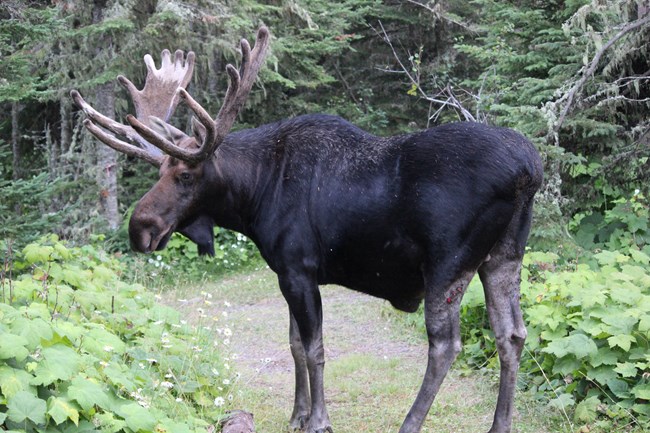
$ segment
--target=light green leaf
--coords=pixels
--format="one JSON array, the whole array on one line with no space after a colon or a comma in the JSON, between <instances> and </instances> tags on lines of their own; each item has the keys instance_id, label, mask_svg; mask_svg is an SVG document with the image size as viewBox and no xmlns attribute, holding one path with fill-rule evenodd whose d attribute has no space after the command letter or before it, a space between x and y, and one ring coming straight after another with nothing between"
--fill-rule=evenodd
<instances>
[{"instance_id":1,"label":"light green leaf","mask_svg":"<svg viewBox=\"0 0 650 433\"><path fill-rule=\"evenodd\" d=\"M68 380L78 372L81 360L81 356L73 349L61 344L43 348L41 353L42 359L38 364L35 373L35 377L31 382L35 385L48 385L58 380Z\"/></svg>"},{"instance_id":2,"label":"light green leaf","mask_svg":"<svg viewBox=\"0 0 650 433\"><path fill-rule=\"evenodd\" d=\"M646 400L650 400L650 384L641 384L634 386L631 391L631 392L636 398Z\"/></svg>"},{"instance_id":3,"label":"light green leaf","mask_svg":"<svg viewBox=\"0 0 650 433\"><path fill-rule=\"evenodd\" d=\"M82 347L89 352L102 359L107 360L115 354L123 355L127 347L122 340L116 335L108 331L101 325L97 325L88 331L84 339Z\"/></svg>"},{"instance_id":4,"label":"light green leaf","mask_svg":"<svg viewBox=\"0 0 650 433\"><path fill-rule=\"evenodd\" d=\"M560 395L556 398L551 400L549 403L550 406L555 408L562 409L575 405L575 399L569 394L565 393Z\"/></svg>"},{"instance_id":5,"label":"light green leaf","mask_svg":"<svg viewBox=\"0 0 650 433\"><path fill-rule=\"evenodd\" d=\"M548 344L546 348L542 349L543 352L550 353L560 358L569 354L573 354L579 359L597 353L598 348L592 339L583 334L572 334L572 335L552 341Z\"/></svg>"},{"instance_id":6,"label":"light green leaf","mask_svg":"<svg viewBox=\"0 0 650 433\"><path fill-rule=\"evenodd\" d=\"M27 339L28 343L27 347L31 350L35 350L41 343L41 339L50 340L53 336L51 325L42 319L37 317L30 319L23 317L19 317L14 322L11 327L13 333L21 336ZM39 303L37 305L45 305ZM36 305L37 303L31 304Z\"/></svg>"},{"instance_id":7,"label":"light green leaf","mask_svg":"<svg viewBox=\"0 0 650 433\"><path fill-rule=\"evenodd\" d=\"M121 407L118 414L124 418L129 428L136 432L141 430L148 431L153 431L156 424L156 419L152 416L148 410L136 403L131 403Z\"/></svg>"},{"instance_id":8,"label":"light green leaf","mask_svg":"<svg viewBox=\"0 0 650 433\"><path fill-rule=\"evenodd\" d=\"M636 338L632 335L620 334L622 335L611 336L607 340L611 349L612 348L618 346L626 352L630 350L631 344L636 342Z\"/></svg>"},{"instance_id":9,"label":"light green leaf","mask_svg":"<svg viewBox=\"0 0 650 433\"><path fill-rule=\"evenodd\" d=\"M61 424L69 419L76 425L79 426L79 417L78 406L74 403L67 400L67 399L55 397L51 397L48 401L48 414L57 424Z\"/></svg>"},{"instance_id":10,"label":"light green leaf","mask_svg":"<svg viewBox=\"0 0 650 433\"><path fill-rule=\"evenodd\" d=\"M607 347L600 347L597 353L591 355L590 360L592 366L597 367L604 364L607 365L616 365L618 361L619 354Z\"/></svg>"},{"instance_id":11,"label":"light green leaf","mask_svg":"<svg viewBox=\"0 0 650 433\"><path fill-rule=\"evenodd\" d=\"M600 403L600 401L597 396L593 396L587 399L586 399L578 404L575 409L574 417L574 421L588 423L594 421L597 416L597 409Z\"/></svg>"},{"instance_id":12,"label":"light green leaf","mask_svg":"<svg viewBox=\"0 0 650 433\"><path fill-rule=\"evenodd\" d=\"M619 378L618 374L613 370L611 366L601 365L600 367L587 369L587 376L592 379L601 384L607 384L611 380Z\"/></svg>"},{"instance_id":13,"label":"light green leaf","mask_svg":"<svg viewBox=\"0 0 650 433\"><path fill-rule=\"evenodd\" d=\"M32 243L27 245L23 250L23 254L26 260L31 264L39 262L45 262L49 260L54 251L54 248L50 246L44 246L36 243Z\"/></svg>"},{"instance_id":14,"label":"light green leaf","mask_svg":"<svg viewBox=\"0 0 650 433\"><path fill-rule=\"evenodd\" d=\"M646 403L637 403L639 404L634 404L631 409L635 412L643 415L646 417L650 418L650 404Z\"/></svg>"},{"instance_id":15,"label":"light green leaf","mask_svg":"<svg viewBox=\"0 0 650 433\"><path fill-rule=\"evenodd\" d=\"M31 391L30 382L33 376L23 370L13 368L6 365L0 366L0 389L4 398L10 398L20 391Z\"/></svg>"},{"instance_id":16,"label":"light green leaf","mask_svg":"<svg viewBox=\"0 0 650 433\"><path fill-rule=\"evenodd\" d=\"M646 255L644 252L634 249L630 249L629 253L633 260L639 263L646 265L650 264L650 256Z\"/></svg>"},{"instance_id":17,"label":"light green leaf","mask_svg":"<svg viewBox=\"0 0 650 433\"><path fill-rule=\"evenodd\" d=\"M623 380L617 378L608 380L606 384L613 394L620 399L625 399L631 397L629 390L629 385Z\"/></svg>"},{"instance_id":18,"label":"light green leaf","mask_svg":"<svg viewBox=\"0 0 650 433\"><path fill-rule=\"evenodd\" d=\"M72 384L68 389L68 396L79 404L84 411L88 411L96 405L103 408L107 408L110 403L108 396L103 388L103 386L93 380L79 376L72 380Z\"/></svg>"},{"instance_id":19,"label":"light green leaf","mask_svg":"<svg viewBox=\"0 0 650 433\"><path fill-rule=\"evenodd\" d=\"M617 252L614 252L605 250L599 253L593 255L598 261L602 265L613 265L619 263L623 263L629 260L629 257Z\"/></svg>"},{"instance_id":20,"label":"light green leaf","mask_svg":"<svg viewBox=\"0 0 650 433\"><path fill-rule=\"evenodd\" d=\"M628 314L621 312L612 312L611 314L605 315L600 319L608 326L604 329L611 335L630 334L635 325L639 320L628 313Z\"/></svg>"},{"instance_id":21,"label":"light green leaf","mask_svg":"<svg viewBox=\"0 0 650 433\"><path fill-rule=\"evenodd\" d=\"M30 420L36 424L45 424L46 401L40 399L30 392L24 391L20 391L13 396L7 403L7 414L9 419L17 423L22 423L26 420Z\"/></svg>"},{"instance_id":22,"label":"light green leaf","mask_svg":"<svg viewBox=\"0 0 650 433\"><path fill-rule=\"evenodd\" d=\"M637 369L634 365L634 364L627 362L623 362L625 363L617 363L617 367L613 369L623 377L635 377L637 373Z\"/></svg>"},{"instance_id":23,"label":"light green leaf","mask_svg":"<svg viewBox=\"0 0 650 433\"><path fill-rule=\"evenodd\" d=\"M102 432L106 433L115 432L121 432L125 431L125 427L127 426L126 422L118 417L118 416L111 412L107 412L101 413L96 413L93 419L98 422ZM169 431L168 433L177 433Z\"/></svg>"},{"instance_id":24,"label":"light green leaf","mask_svg":"<svg viewBox=\"0 0 650 433\"><path fill-rule=\"evenodd\" d=\"M641 317L639 323L639 331L644 332L650 331L650 314L646 314L642 316Z\"/></svg>"},{"instance_id":25,"label":"light green leaf","mask_svg":"<svg viewBox=\"0 0 650 433\"><path fill-rule=\"evenodd\" d=\"M11 333L5 332L0 337L0 359L16 359L16 361L21 362L30 354L26 347L29 343L27 339L21 336L15 335Z\"/></svg>"},{"instance_id":26,"label":"light green leaf","mask_svg":"<svg viewBox=\"0 0 650 433\"><path fill-rule=\"evenodd\" d=\"M642 296L641 290L639 288L631 286L631 284L626 284L625 287L615 287L611 288L610 293L610 298L618 303L623 303L629 305L636 305Z\"/></svg>"}]
</instances>

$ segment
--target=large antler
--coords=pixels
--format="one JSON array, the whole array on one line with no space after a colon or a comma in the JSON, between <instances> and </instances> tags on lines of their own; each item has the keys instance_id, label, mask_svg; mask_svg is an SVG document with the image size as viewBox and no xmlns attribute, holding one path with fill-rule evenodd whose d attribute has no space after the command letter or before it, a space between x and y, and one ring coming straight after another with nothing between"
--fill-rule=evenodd
<instances>
[{"instance_id":1,"label":"large antler","mask_svg":"<svg viewBox=\"0 0 650 433\"><path fill-rule=\"evenodd\" d=\"M198 150L185 149L177 146L155 131L140 119L129 115L126 120L144 139L169 155L191 163L199 162L209 158L223 141L230 130L252 87L263 62L269 43L269 30L265 27L261 27L258 31L255 45L252 51L249 44L245 39L241 39L242 61L239 73L232 65L227 65L226 69L229 76L229 84L223 104L215 120L182 88L178 88L178 94L195 113L199 121L206 129L205 134Z\"/></svg>"},{"instance_id":2,"label":"large antler","mask_svg":"<svg viewBox=\"0 0 650 433\"><path fill-rule=\"evenodd\" d=\"M168 50L164 50L161 55L162 59L160 69L156 69L153 59L149 54L145 55L144 60L148 70L145 85L142 90L138 90L134 84L124 76L118 76L118 81L129 92L134 104L137 118L144 124L151 124L151 117L157 117L166 121L170 118L179 102L178 88L184 89L189 83L193 72L195 57L194 52L189 52L185 60L183 51L177 50L172 63L171 54ZM161 165L163 154L160 150L130 126L122 124L101 114L86 102L76 90L72 90L71 95L75 102L87 115L84 124L89 131L101 141L120 152L143 159L157 166ZM99 127L105 128L113 133L127 138L132 144L123 141Z\"/></svg>"}]
</instances>

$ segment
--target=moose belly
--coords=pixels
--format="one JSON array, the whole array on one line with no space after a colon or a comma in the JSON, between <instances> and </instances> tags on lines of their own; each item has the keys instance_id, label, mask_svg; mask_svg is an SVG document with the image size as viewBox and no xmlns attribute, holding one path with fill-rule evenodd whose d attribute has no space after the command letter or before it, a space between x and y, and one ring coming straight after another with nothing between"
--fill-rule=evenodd
<instances>
[{"instance_id":1,"label":"moose belly","mask_svg":"<svg viewBox=\"0 0 650 433\"><path fill-rule=\"evenodd\" d=\"M401 237L377 239L368 238L352 241L329 248L325 252L325 266L321 267L320 284L332 283L341 285L357 291L388 300L397 309L408 312L415 312L424 296L424 285L421 270L421 262L423 255L421 248L411 240Z\"/></svg>"}]
</instances>

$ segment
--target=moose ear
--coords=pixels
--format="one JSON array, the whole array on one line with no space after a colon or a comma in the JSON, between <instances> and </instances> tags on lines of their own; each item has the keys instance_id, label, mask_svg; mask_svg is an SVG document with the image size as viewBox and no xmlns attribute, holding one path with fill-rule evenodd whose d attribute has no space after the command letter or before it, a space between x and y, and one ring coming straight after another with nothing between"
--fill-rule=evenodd
<instances>
[{"instance_id":1,"label":"moose ear","mask_svg":"<svg viewBox=\"0 0 650 433\"><path fill-rule=\"evenodd\" d=\"M198 143L204 143L204 142L206 135L206 128L196 117L192 117L192 131L194 136Z\"/></svg>"},{"instance_id":2,"label":"moose ear","mask_svg":"<svg viewBox=\"0 0 650 433\"><path fill-rule=\"evenodd\" d=\"M150 120L152 129L162 135L176 145L179 145L182 140L188 137L185 133L173 126L159 118L155 116L149 116Z\"/></svg>"}]
</instances>

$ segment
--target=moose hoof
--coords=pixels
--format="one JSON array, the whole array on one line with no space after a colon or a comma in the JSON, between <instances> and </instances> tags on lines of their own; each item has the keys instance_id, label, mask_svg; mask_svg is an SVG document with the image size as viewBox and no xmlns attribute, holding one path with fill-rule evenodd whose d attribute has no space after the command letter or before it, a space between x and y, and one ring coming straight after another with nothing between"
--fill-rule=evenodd
<instances>
[{"instance_id":1,"label":"moose hoof","mask_svg":"<svg viewBox=\"0 0 650 433\"><path fill-rule=\"evenodd\" d=\"M313 430L309 430L308 433L334 433L332 428L331 426L327 426L327 427Z\"/></svg>"},{"instance_id":2,"label":"moose hoof","mask_svg":"<svg viewBox=\"0 0 650 433\"><path fill-rule=\"evenodd\" d=\"M289 425L289 431L294 432L304 432L308 425L310 417L309 414L303 414L294 417L290 420Z\"/></svg>"}]
</instances>

